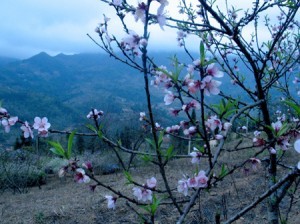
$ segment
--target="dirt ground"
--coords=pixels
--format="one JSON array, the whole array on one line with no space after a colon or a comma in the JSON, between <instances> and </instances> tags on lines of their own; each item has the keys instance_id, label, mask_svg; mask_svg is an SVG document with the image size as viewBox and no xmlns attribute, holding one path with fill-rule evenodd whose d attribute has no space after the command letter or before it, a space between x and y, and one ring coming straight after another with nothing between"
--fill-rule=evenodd
<instances>
[{"instance_id":1,"label":"dirt ground","mask_svg":"<svg viewBox=\"0 0 300 224\"><path fill-rule=\"evenodd\" d=\"M107 209L107 203L104 196L111 193L107 190L97 186L94 192L90 191L88 185L75 183L71 176L61 179L55 174L47 175L47 183L40 188L36 187L30 188L28 193L22 194L14 194L10 191L0 192L0 223L5 224L80 224L89 223L87 224L105 223L141 223L141 219L127 206L124 200L118 200L116 210ZM246 175L242 172L236 172L233 177L218 184L217 188L202 192L199 201L201 201L201 207L197 203L187 218L185 223L195 224L198 223L214 223L214 219L216 212L220 212L222 220L229 217L254 200L263 191L266 184L263 177L266 175L266 169L262 166L258 172L252 173ZM97 176L98 179L123 192L131 196L132 194L132 185L126 185L124 176L122 172L108 175ZM172 162L166 170L170 173L169 178L172 185L175 187L179 177L190 170L190 159L183 159ZM248 213L235 223L267 223L267 212L266 201L252 211ZM158 176L158 189L162 184L158 174L158 170L151 166L145 166L137 168L131 172L135 180L142 182L153 175ZM172 207L166 206L161 206L156 218L157 223L174 223L178 214ZM300 217L300 194L299 188L295 195L293 208L288 223L299 223ZM288 208L289 204L288 198L282 202L283 211ZM175 194L183 199L182 195L175 193ZM143 211L139 208L135 207L138 211Z\"/></svg>"}]
</instances>

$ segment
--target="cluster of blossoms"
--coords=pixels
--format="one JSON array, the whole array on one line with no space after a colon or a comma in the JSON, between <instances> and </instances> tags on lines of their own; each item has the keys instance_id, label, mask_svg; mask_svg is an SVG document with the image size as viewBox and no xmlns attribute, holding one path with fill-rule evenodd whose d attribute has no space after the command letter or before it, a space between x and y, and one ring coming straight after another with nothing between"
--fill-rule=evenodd
<instances>
[{"instance_id":1,"label":"cluster of blossoms","mask_svg":"<svg viewBox=\"0 0 300 224\"><path fill-rule=\"evenodd\" d=\"M186 197L188 194L189 187L190 188L206 188L208 185L208 178L205 173L206 172L202 170L200 171L199 171L197 175L195 175L192 177L187 179L187 178L182 179L178 181L178 184L177 189L179 193L183 193Z\"/></svg>"},{"instance_id":2,"label":"cluster of blossoms","mask_svg":"<svg viewBox=\"0 0 300 224\"><path fill-rule=\"evenodd\" d=\"M250 158L245 164L243 168L243 170L244 174L248 175L251 171L255 171L253 172L257 171L261 164L261 161L259 159L255 158Z\"/></svg>"},{"instance_id":3,"label":"cluster of blossoms","mask_svg":"<svg viewBox=\"0 0 300 224\"><path fill-rule=\"evenodd\" d=\"M193 152L190 153L190 157L191 155L192 157L191 163L196 164L200 163L200 158L204 155L195 147L193 147Z\"/></svg>"},{"instance_id":4,"label":"cluster of blossoms","mask_svg":"<svg viewBox=\"0 0 300 224\"><path fill-rule=\"evenodd\" d=\"M220 92L219 86L221 85L221 82L213 79L214 78L221 78L224 74L217 68L215 64L209 64L205 70L205 74L202 79L203 80L193 79L193 74L196 70L200 68L200 60L198 59L188 66L188 74L184 78L181 83L182 83L182 87L187 87L187 91L191 94L195 94L201 90L203 90L205 95L209 96L212 95L218 95ZM165 105L170 105L179 97L169 89L174 86L173 80L169 77L173 74L167 70L165 66L160 66L154 73L154 80L151 81L151 84L157 86L163 84L165 89L165 93L164 100ZM180 109L172 109L172 114L176 116L181 111L187 112L191 109L195 109L197 110L201 109L201 105L196 98L187 103L184 103Z\"/></svg>"},{"instance_id":5,"label":"cluster of blossoms","mask_svg":"<svg viewBox=\"0 0 300 224\"><path fill-rule=\"evenodd\" d=\"M198 59L193 62L193 64L189 64L187 69L189 74L185 77L184 82L185 85L187 86L190 93L195 93L201 89L205 91L204 92L207 96L214 95L218 95L220 92L219 86L221 85L221 82L213 79L214 78L220 78L224 76L223 72L222 72L217 68L215 64L209 64L206 68L206 73L202 80L194 80L191 78L194 72L200 65L200 60Z\"/></svg>"},{"instance_id":6,"label":"cluster of blossoms","mask_svg":"<svg viewBox=\"0 0 300 224\"><path fill-rule=\"evenodd\" d=\"M87 117L88 119L92 119L97 120L102 116L104 115L104 112L102 110L98 111L97 109L93 109L88 113Z\"/></svg>"},{"instance_id":7,"label":"cluster of blossoms","mask_svg":"<svg viewBox=\"0 0 300 224\"><path fill-rule=\"evenodd\" d=\"M99 34L100 37L104 36L109 45L112 40L112 39L109 34L107 29L108 23L108 21L111 19L109 18L104 15L104 22L99 24L95 29L95 32Z\"/></svg>"},{"instance_id":8,"label":"cluster of blossoms","mask_svg":"<svg viewBox=\"0 0 300 224\"><path fill-rule=\"evenodd\" d=\"M91 163L90 162L86 162L82 164L83 169L82 167L81 169L78 165L77 166L78 160L70 160L66 166L64 166L59 170L58 175L60 177L64 177L69 171L69 170L74 173L74 178L75 182L80 183L89 183L90 181L90 177L87 175L86 174L85 170L87 170L92 173L93 173L93 168Z\"/></svg>"},{"instance_id":9,"label":"cluster of blossoms","mask_svg":"<svg viewBox=\"0 0 300 224\"><path fill-rule=\"evenodd\" d=\"M152 190L155 190L157 183L157 181L155 177L153 177L151 178L146 180L146 184L144 184L142 188L138 187L135 187L131 190L133 190L133 194L137 199L137 200L145 202L149 200L151 203L152 199Z\"/></svg>"},{"instance_id":10,"label":"cluster of blossoms","mask_svg":"<svg viewBox=\"0 0 300 224\"><path fill-rule=\"evenodd\" d=\"M169 4L167 0L158 0L156 1L160 3L160 5L157 9L157 12L155 18L157 22L163 31L163 28L166 23L165 13L164 11L166 6ZM145 23L146 17L146 10L148 10L148 6L147 4L143 2L139 2L138 5L135 10L134 16L136 23L139 19L140 20L144 23Z\"/></svg>"},{"instance_id":11,"label":"cluster of blossoms","mask_svg":"<svg viewBox=\"0 0 300 224\"><path fill-rule=\"evenodd\" d=\"M129 51L133 53L134 55L138 56L141 54L140 47L145 46L148 44L146 39L145 39L141 37L133 31L131 30L127 36L122 39L121 44L121 48L125 51Z\"/></svg>"},{"instance_id":12,"label":"cluster of blossoms","mask_svg":"<svg viewBox=\"0 0 300 224\"><path fill-rule=\"evenodd\" d=\"M149 201L152 202L152 191L155 190L155 189L157 185L157 181L155 177L153 177L151 178L146 180L146 183L141 187L135 187L131 190L133 190L133 194L137 199L139 201L145 202ZM115 209L117 199L118 199L117 197L109 195L104 196L107 200L107 207L110 209Z\"/></svg>"},{"instance_id":13,"label":"cluster of blossoms","mask_svg":"<svg viewBox=\"0 0 300 224\"><path fill-rule=\"evenodd\" d=\"M11 126L15 125L17 122L22 124L20 128L23 132L23 137L26 138L34 138L32 128L38 131L38 135L41 137L48 137L48 135L49 129L51 125L46 117L41 118L39 117L35 117L34 119L34 123L31 127L27 121L23 122L19 120L18 116L12 117L11 117L5 108L0 108L0 123L3 126L6 133L9 133L10 131Z\"/></svg>"}]
</instances>

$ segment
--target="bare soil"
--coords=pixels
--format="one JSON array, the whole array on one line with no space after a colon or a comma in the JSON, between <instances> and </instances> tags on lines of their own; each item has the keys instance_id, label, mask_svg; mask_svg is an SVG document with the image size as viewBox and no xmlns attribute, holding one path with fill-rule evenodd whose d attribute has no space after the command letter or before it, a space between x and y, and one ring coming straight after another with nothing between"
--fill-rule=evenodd
<instances>
[{"instance_id":1,"label":"bare soil","mask_svg":"<svg viewBox=\"0 0 300 224\"><path fill-rule=\"evenodd\" d=\"M117 201L117 206L115 210L108 209L104 196L111 193L107 190L98 186L94 192L90 191L88 185L74 183L73 177L69 176L61 180L56 174L47 175L47 183L40 188L36 187L30 188L28 193L22 194L14 194L8 190L0 194L0 223L5 224L50 224L117 223L141 223L139 216L135 213L126 205L125 201L121 199ZM218 184L217 188L202 192L199 200L187 218L185 223L214 223L216 211L221 214L221 220L224 220L250 203L261 193L266 189L266 183L264 180L266 173L266 169L263 164L258 171L246 174L241 171L236 172L232 177ZM191 169L190 159L179 159L171 162L167 169L171 185L176 186L177 181L181 178L184 173L189 173ZM131 196L132 194L132 185L127 185L123 173L119 172L114 174L97 176L98 179L123 192ZM267 223L267 206L265 201L240 219L235 223ZM157 168L149 165L140 167L132 170L133 178L141 183L152 176L158 177L158 188L163 188L161 180ZM170 206L165 205L160 207L156 217L157 223L174 223L178 214L174 208ZM288 223L299 223L300 217L300 193L298 189L295 195L293 207L289 217ZM282 217L284 217L285 213L289 206L290 200L288 196L282 203ZM184 199L182 195L175 193L175 195ZM142 212L142 208L136 207L134 208Z\"/></svg>"}]
</instances>

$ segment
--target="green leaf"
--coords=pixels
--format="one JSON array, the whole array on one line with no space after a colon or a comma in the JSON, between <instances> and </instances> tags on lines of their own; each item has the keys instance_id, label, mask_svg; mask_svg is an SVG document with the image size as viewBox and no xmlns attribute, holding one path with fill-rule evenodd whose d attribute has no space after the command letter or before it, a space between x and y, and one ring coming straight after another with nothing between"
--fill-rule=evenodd
<instances>
[{"instance_id":1,"label":"green leaf","mask_svg":"<svg viewBox=\"0 0 300 224\"><path fill-rule=\"evenodd\" d=\"M69 159L70 159L72 151L72 148L74 136L76 132L77 131L72 131L72 132L69 137L68 140L68 146L66 154L66 158Z\"/></svg>"},{"instance_id":2,"label":"green leaf","mask_svg":"<svg viewBox=\"0 0 300 224\"><path fill-rule=\"evenodd\" d=\"M200 54L201 66L204 66L205 58L205 49L203 41L201 41L200 46Z\"/></svg>"},{"instance_id":3,"label":"green leaf","mask_svg":"<svg viewBox=\"0 0 300 224\"><path fill-rule=\"evenodd\" d=\"M96 133L97 132L96 128L92 125L91 124L87 124L86 127L92 131Z\"/></svg>"},{"instance_id":4,"label":"green leaf","mask_svg":"<svg viewBox=\"0 0 300 224\"><path fill-rule=\"evenodd\" d=\"M152 199L152 204L150 205L151 211L151 215L154 216L160 204L161 200L157 199L154 193Z\"/></svg>"},{"instance_id":5,"label":"green leaf","mask_svg":"<svg viewBox=\"0 0 300 224\"><path fill-rule=\"evenodd\" d=\"M285 100L286 101L282 101L289 106L294 109L298 116L300 116L300 106L291 101Z\"/></svg>"},{"instance_id":6,"label":"green leaf","mask_svg":"<svg viewBox=\"0 0 300 224\"><path fill-rule=\"evenodd\" d=\"M65 157L65 151L59 142L49 141L47 142L53 147L49 149L51 150L49 151L51 151L55 154Z\"/></svg>"},{"instance_id":7,"label":"green leaf","mask_svg":"<svg viewBox=\"0 0 300 224\"><path fill-rule=\"evenodd\" d=\"M228 170L226 168L224 164L222 164L221 171L218 177L219 179L220 177L220 179L224 177L228 174Z\"/></svg>"},{"instance_id":8,"label":"green leaf","mask_svg":"<svg viewBox=\"0 0 300 224\"><path fill-rule=\"evenodd\" d=\"M162 130L159 135L158 142L158 146L160 149L163 142L164 133Z\"/></svg>"},{"instance_id":9,"label":"green leaf","mask_svg":"<svg viewBox=\"0 0 300 224\"><path fill-rule=\"evenodd\" d=\"M101 129L97 132L99 138L102 139L103 137L103 133Z\"/></svg>"},{"instance_id":10,"label":"green leaf","mask_svg":"<svg viewBox=\"0 0 300 224\"><path fill-rule=\"evenodd\" d=\"M165 154L167 160L171 159L175 154L174 150L174 146L172 144L167 150Z\"/></svg>"},{"instance_id":11,"label":"green leaf","mask_svg":"<svg viewBox=\"0 0 300 224\"><path fill-rule=\"evenodd\" d=\"M127 183L127 184L131 184L133 181L131 174L127 171L124 171L124 174L128 182Z\"/></svg>"},{"instance_id":12,"label":"green leaf","mask_svg":"<svg viewBox=\"0 0 300 224\"><path fill-rule=\"evenodd\" d=\"M287 132L289 128L289 125L287 123L283 123L281 128L280 129L277 134L277 137L281 136Z\"/></svg>"},{"instance_id":13,"label":"green leaf","mask_svg":"<svg viewBox=\"0 0 300 224\"><path fill-rule=\"evenodd\" d=\"M62 152L58 150L55 148L50 148L50 152L51 150L54 154L64 157L64 152Z\"/></svg>"},{"instance_id":14,"label":"green leaf","mask_svg":"<svg viewBox=\"0 0 300 224\"><path fill-rule=\"evenodd\" d=\"M145 162L147 163L152 161L152 157L149 155L145 155L141 156L141 159Z\"/></svg>"},{"instance_id":15,"label":"green leaf","mask_svg":"<svg viewBox=\"0 0 300 224\"><path fill-rule=\"evenodd\" d=\"M156 147L154 141L152 139L146 138L145 140L149 143L152 148L155 149Z\"/></svg>"}]
</instances>

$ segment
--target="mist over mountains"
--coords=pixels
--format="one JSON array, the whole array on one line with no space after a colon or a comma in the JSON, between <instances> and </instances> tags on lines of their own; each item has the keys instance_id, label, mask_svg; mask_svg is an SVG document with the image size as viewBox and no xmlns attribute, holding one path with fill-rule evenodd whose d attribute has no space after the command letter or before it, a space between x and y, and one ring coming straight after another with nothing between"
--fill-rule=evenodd
<instances>
[{"instance_id":1,"label":"mist over mountains","mask_svg":"<svg viewBox=\"0 0 300 224\"><path fill-rule=\"evenodd\" d=\"M51 122L53 127L60 128L78 124L86 123L86 115L92 107L102 110L111 115L117 115L120 120L127 118L130 113L135 112L138 120L138 111L143 109L145 94L143 90L143 79L142 74L103 54L90 54L68 55L60 54L56 56L52 57L45 53L41 53L25 60L17 60L0 58L0 77L1 81L0 98L2 101L2 105L10 111L11 115L17 115L22 119L30 121L36 116L47 116Z\"/></svg>"},{"instance_id":2,"label":"mist over mountains","mask_svg":"<svg viewBox=\"0 0 300 224\"><path fill-rule=\"evenodd\" d=\"M43 52L28 59L21 60L0 57L0 78L1 82L0 95L0 99L4 108L8 109L12 116L19 116L19 119L32 123L35 116L43 117L47 116L54 129L63 129L76 128L88 123L86 116L92 107L105 112L105 119L110 126L113 122L117 125L126 124L132 125L138 122L139 112L147 110L145 98L144 83L143 74L105 54L87 54L67 55L61 54L54 56L50 56ZM169 107L166 107L163 102L164 92L154 87L151 87L153 104L155 113L160 115L158 122L167 123L174 122L173 118L167 115ZM229 77L222 77L222 83L221 90L228 93L238 96L243 97L241 89L231 84ZM153 56L157 65L165 65L171 69L170 53L154 53ZM177 56L184 61L186 57L182 55ZM212 99L211 103L216 97L207 98ZM186 60L187 64L192 62Z\"/></svg>"}]
</instances>

